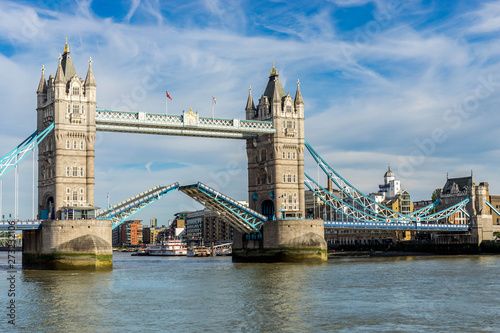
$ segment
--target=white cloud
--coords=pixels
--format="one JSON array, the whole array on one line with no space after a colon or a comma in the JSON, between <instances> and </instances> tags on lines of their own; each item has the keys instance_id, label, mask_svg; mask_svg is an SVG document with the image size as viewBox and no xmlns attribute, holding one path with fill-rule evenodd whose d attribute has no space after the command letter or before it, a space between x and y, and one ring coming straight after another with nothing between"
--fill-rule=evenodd
<instances>
[{"instance_id":1,"label":"white cloud","mask_svg":"<svg viewBox=\"0 0 500 333\"><path fill-rule=\"evenodd\" d=\"M172 9L179 15L184 10L194 11L178 24L162 14L160 3L155 1L132 1L121 22L100 18L91 12L90 2L80 2L80 10L53 13L5 1L0 4L0 33L4 52L0 56L2 71L0 121L2 125L0 156L29 135L35 128L35 95L42 63L47 68L46 75L55 74L58 53L62 51L65 36L69 38L72 59L80 76L85 77L88 56L92 56L97 86L98 106L161 113L165 112L165 88L173 96L168 106L169 113L179 114L190 108L204 116L211 116L211 95L217 96L216 117L243 118L249 84L256 103L264 90L272 61L276 63L284 89L294 95L298 77L306 106L306 139L349 180L363 191L375 191L389 162L397 173L401 162L438 128L442 128L449 139L436 145L434 151L408 176L398 175L415 199L426 199L435 188L442 185L446 172L459 176L475 170L475 178L489 182L492 194L500 192L500 178L495 172L498 161L498 127L500 115L496 110L499 98L498 87L455 128L445 118L446 111L471 96L482 79L492 75L494 82L500 81L498 58L500 51L497 39L469 41L459 37L466 32L493 31L494 23L488 23L489 29L480 25L495 19L485 14L488 7L493 13L496 7L483 6L471 15L478 19L439 30L433 25L422 27L412 22L411 15L395 20L360 46L353 36L338 30L335 21L324 12L308 16L302 11L287 7L287 19L270 21L274 14L264 10L254 27L254 13L243 7L228 7L226 2L202 2ZM217 185L219 190L240 200L247 198L246 156L243 141L105 133L99 133L96 146L96 205L106 205L106 193L110 191L113 203L158 184L185 183L201 181ZM146 220L156 215L164 224L181 205L191 205L191 199L171 194L139 215ZM30 168L22 173L25 190L24 210L30 214ZM12 200L5 193L12 193L13 183L10 174L4 181L4 207L12 207ZM180 163L188 167L148 171L146 166L157 163ZM133 95L151 76L157 84L139 97ZM131 24L139 13L154 19L149 24ZM263 23L273 32L270 36L251 30ZM203 12L209 23L198 26L193 18ZM141 169L123 169L121 165L143 164ZM228 168L235 161L240 172L233 174ZM353 52L346 57L343 47ZM355 1L360 6L367 1ZM455 18L443 18L445 23Z\"/></svg>"}]
</instances>

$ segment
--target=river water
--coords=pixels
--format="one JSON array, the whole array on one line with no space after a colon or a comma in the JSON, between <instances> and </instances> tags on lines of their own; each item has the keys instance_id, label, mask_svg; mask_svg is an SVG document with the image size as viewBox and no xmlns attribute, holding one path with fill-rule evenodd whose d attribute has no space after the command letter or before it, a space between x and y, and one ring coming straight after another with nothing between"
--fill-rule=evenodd
<instances>
[{"instance_id":1,"label":"river water","mask_svg":"<svg viewBox=\"0 0 500 333\"><path fill-rule=\"evenodd\" d=\"M0 331L45 332L131 332L135 331L198 332L309 332L333 331L348 332L418 332L426 330L437 332L496 332L500 331L500 256L435 256L383 258L352 258L330 259L327 263L318 265L296 264L252 264L232 263L230 257L205 258L134 257L127 253L114 253L114 269L108 272L48 271L21 270L18 264L15 276L15 326L8 324L9 289L7 255L4 251L0 255L1 278L0 282L1 304Z\"/></svg>"}]
</instances>

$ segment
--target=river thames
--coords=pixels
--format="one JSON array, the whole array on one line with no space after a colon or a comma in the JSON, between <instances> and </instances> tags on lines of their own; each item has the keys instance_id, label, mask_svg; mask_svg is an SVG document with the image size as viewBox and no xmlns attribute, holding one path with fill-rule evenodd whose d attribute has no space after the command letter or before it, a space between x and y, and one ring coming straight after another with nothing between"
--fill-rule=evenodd
<instances>
[{"instance_id":1,"label":"river thames","mask_svg":"<svg viewBox=\"0 0 500 333\"><path fill-rule=\"evenodd\" d=\"M114 270L103 272L21 270L19 264L15 282L16 326L8 324L8 307L7 254L3 251L0 255L2 274L0 286L3 313L0 325L0 331L47 332L118 332L141 331L203 332L278 332L365 331L418 332L426 330L438 332L478 331L491 332L500 330L500 256L420 256L385 258L349 258L331 259L323 265L289 264L252 264L232 263L230 257L203 258L134 257L127 253L114 253Z\"/></svg>"}]
</instances>

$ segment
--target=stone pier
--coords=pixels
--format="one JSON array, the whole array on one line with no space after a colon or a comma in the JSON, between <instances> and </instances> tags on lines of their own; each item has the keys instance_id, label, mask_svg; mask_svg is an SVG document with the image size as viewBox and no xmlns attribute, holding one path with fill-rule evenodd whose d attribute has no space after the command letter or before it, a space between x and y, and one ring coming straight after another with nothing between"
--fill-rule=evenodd
<instances>
[{"instance_id":1,"label":"stone pier","mask_svg":"<svg viewBox=\"0 0 500 333\"><path fill-rule=\"evenodd\" d=\"M43 221L42 229L36 230L23 230L23 245L22 264L24 269L88 269L93 270L108 269L112 269L112 234L111 221L107 220L102 220L91 219L87 220L59 220Z\"/></svg>"},{"instance_id":2,"label":"stone pier","mask_svg":"<svg viewBox=\"0 0 500 333\"><path fill-rule=\"evenodd\" d=\"M324 239L324 225L323 220L293 219L266 221L264 226L260 235L252 235L235 233L233 244L233 262L325 262L327 259L327 245Z\"/></svg>"}]
</instances>

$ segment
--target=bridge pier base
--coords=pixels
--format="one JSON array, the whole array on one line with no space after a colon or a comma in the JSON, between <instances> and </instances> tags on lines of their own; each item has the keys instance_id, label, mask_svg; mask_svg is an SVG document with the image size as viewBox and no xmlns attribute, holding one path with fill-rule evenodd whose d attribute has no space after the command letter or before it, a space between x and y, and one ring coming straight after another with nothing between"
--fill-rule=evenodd
<instances>
[{"instance_id":1,"label":"bridge pier base","mask_svg":"<svg viewBox=\"0 0 500 333\"><path fill-rule=\"evenodd\" d=\"M42 229L36 230L23 230L23 245L22 264L24 269L54 269L58 270L89 269L112 269L112 223L108 220L55 220L42 222Z\"/></svg>"},{"instance_id":2,"label":"bridge pier base","mask_svg":"<svg viewBox=\"0 0 500 333\"><path fill-rule=\"evenodd\" d=\"M235 232L233 243L233 262L323 262L327 260L327 245L324 239L324 222L320 220L294 219L281 220L267 221L263 227L261 237L254 237L259 239L247 239L249 235Z\"/></svg>"}]
</instances>

